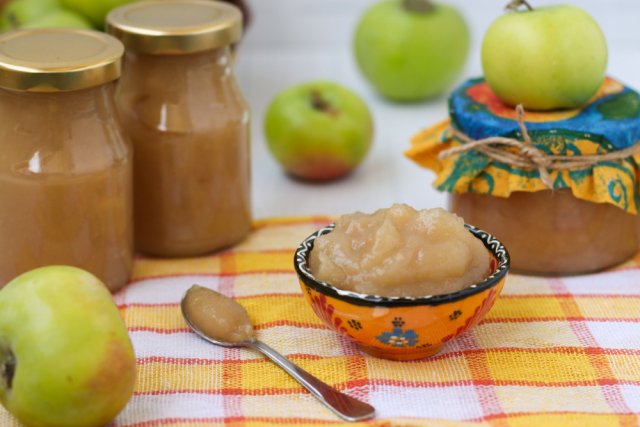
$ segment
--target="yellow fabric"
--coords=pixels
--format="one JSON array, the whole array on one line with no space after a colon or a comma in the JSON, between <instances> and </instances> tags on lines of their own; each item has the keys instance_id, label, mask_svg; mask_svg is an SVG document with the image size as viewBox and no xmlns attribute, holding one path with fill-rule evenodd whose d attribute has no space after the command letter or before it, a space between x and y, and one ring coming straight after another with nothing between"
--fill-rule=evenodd
<instances>
[{"instance_id":1,"label":"yellow fabric","mask_svg":"<svg viewBox=\"0 0 640 427\"><path fill-rule=\"evenodd\" d=\"M113 426L176 426L181 427L240 426L244 427L283 426L426 426L445 427L524 426L577 427L611 425L636 426L640 421L640 334L636 333L640 317L640 255L614 271L584 277L557 279L510 275L502 294L483 322L450 343L436 357L414 362L389 361L365 355L320 322L303 298L293 268L293 251L306 236L332 220L327 217L311 218L282 218L257 222L250 237L234 249L195 259L153 259L141 256L136 262L133 281L114 297L130 331L138 359L138 374L134 396ZM322 380L377 407L379 417L366 423L343 423L272 362L246 349L224 349L209 345L190 333L180 315L179 298L192 283L200 283L236 298L248 310L258 337ZM18 426L17 422L0 408L0 426Z\"/></svg>"}]
</instances>

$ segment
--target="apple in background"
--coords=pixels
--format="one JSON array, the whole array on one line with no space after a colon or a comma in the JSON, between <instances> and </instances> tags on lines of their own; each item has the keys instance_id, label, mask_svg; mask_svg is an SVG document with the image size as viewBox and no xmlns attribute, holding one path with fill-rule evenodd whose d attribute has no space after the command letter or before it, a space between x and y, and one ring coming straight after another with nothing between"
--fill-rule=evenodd
<instances>
[{"instance_id":1,"label":"apple in background","mask_svg":"<svg viewBox=\"0 0 640 427\"><path fill-rule=\"evenodd\" d=\"M595 20L582 9L571 5L562 5L529 9L529 3L516 0L512 4L512 8L524 5L525 9L508 12L494 21L485 34L482 46L482 64L486 80L497 96L510 105L522 104L527 110L548 110L577 107L586 102L597 92L604 79L607 65L607 45L604 35Z\"/></svg>"},{"instance_id":2,"label":"apple in background","mask_svg":"<svg viewBox=\"0 0 640 427\"><path fill-rule=\"evenodd\" d=\"M93 29L93 25L84 17L76 13L67 10L59 9L50 12L45 15L24 24L22 27L26 29L31 28L48 28L52 27L69 28L78 28Z\"/></svg>"},{"instance_id":3,"label":"apple in background","mask_svg":"<svg viewBox=\"0 0 640 427\"><path fill-rule=\"evenodd\" d=\"M297 85L287 89L278 95L269 106L265 115L264 127L268 147L276 159L289 174L300 179L312 181L324 181L336 179L349 173L362 161L369 150L372 141L373 131L372 117L365 103L356 95L348 89L338 84L324 81L319 81Z\"/></svg>"},{"instance_id":4,"label":"apple in background","mask_svg":"<svg viewBox=\"0 0 640 427\"><path fill-rule=\"evenodd\" d=\"M59 10L60 6L57 0L12 0L5 5L0 16L0 30L5 31L17 28L21 28L24 24L33 21L47 14L52 11Z\"/></svg>"},{"instance_id":5,"label":"apple in background","mask_svg":"<svg viewBox=\"0 0 640 427\"><path fill-rule=\"evenodd\" d=\"M61 426L70 427L107 425L120 411L132 395L135 377L135 356L125 325L108 289L92 274L74 267L52 266L36 269L20 275L0 290L0 402L22 423L29 426Z\"/></svg>"},{"instance_id":6,"label":"apple in background","mask_svg":"<svg viewBox=\"0 0 640 427\"><path fill-rule=\"evenodd\" d=\"M61 5L65 8L78 13L86 17L98 28L103 28L105 23L106 16L112 9L124 4L131 2L133 0L59 0Z\"/></svg>"},{"instance_id":7,"label":"apple in background","mask_svg":"<svg viewBox=\"0 0 640 427\"><path fill-rule=\"evenodd\" d=\"M433 3L429 0L382 0L371 7L364 13L355 31L354 48L356 61L362 73L381 95L396 101L416 101L440 95L456 81L465 64L469 49L470 37L467 24L459 12L450 6Z\"/></svg>"},{"instance_id":8,"label":"apple in background","mask_svg":"<svg viewBox=\"0 0 640 427\"><path fill-rule=\"evenodd\" d=\"M5 31L21 28L33 28L66 27L92 29L93 25L86 18L74 12L63 9L59 4L57 0L11 0L4 8L0 17L0 30Z\"/></svg>"}]
</instances>

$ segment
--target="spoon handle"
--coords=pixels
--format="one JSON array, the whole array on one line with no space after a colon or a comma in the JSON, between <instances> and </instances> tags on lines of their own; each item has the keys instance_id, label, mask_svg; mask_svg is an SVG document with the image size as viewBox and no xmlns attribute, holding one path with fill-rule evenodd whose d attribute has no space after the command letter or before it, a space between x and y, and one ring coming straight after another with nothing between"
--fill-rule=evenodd
<instances>
[{"instance_id":1,"label":"spoon handle","mask_svg":"<svg viewBox=\"0 0 640 427\"><path fill-rule=\"evenodd\" d=\"M346 421L357 421L372 418L375 414L375 409L370 405L347 395L335 389L296 365L279 353L261 341L256 340L248 344L253 348L259 351L281 367L302 385L326 406Z\"/></svg>"}]
</instances>

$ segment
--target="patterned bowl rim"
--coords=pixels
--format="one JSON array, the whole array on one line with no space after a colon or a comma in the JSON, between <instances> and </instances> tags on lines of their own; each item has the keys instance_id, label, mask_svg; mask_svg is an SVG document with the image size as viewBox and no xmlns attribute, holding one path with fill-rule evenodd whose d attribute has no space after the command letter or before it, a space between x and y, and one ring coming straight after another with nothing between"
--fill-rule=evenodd
<instances>
[{"instance_id":1,"label":"patterned bowl rim","mask_svg":"<svg viewBox=\"0 0 640 427\"><path fill-rule=\"evenodd\" d=\"M473 284L461 290L446 294L415 297L392 297L359 293L351 291L339 289L328 283L315 279L308 266L308 258L317 237L332 232L336 224L331 224L318 230L306 238L298 247L294 256L294 265L297 275L306 285L319 292L356 305L367 306L382 306L389 307L429 305L433 306L461 300L495 286L503 280L510 268L510 256L504 245L492 235L465 223L465 228L477 238L481 240L486 248L491 252L499 263L493 273L481 282Z\"/></svg>"}]
</instances>

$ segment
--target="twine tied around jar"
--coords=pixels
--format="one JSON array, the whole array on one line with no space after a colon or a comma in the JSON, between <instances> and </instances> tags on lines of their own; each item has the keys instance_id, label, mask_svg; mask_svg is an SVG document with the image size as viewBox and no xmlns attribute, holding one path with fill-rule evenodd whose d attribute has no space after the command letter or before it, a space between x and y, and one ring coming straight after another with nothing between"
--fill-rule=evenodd
<instances>
[{"instance_id":1,"label":"twine tied around jar","mask_svg":"<svg viewBox=\"0 0 640 427\"><path fill-rule=\"evenodd\" d=\"M563 155L550 155L534 146L526 127L524 118L525 112L524 108L521 104L516 107L517 122L523 137L522 141L513 138L501 137L491 137L478 140L474 140L464 133L454 128L451 129L452 135L464 144L444 150L438 155L441 160L467 151L476 151L484 154L493 160L497 161L526 170L538 170L541 180L547 188L553 189L553 183L549 171L558 170L575 170L592 166L598 162L610 160L620 160L636 154L640 153L640 144L636 144L624 149L601 154L571 156ZM500 147L511 147L516 148L517 152L506 150Z\"/></svg>"}]
</instances>

